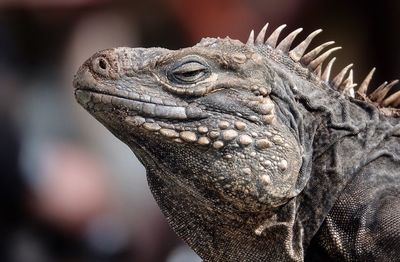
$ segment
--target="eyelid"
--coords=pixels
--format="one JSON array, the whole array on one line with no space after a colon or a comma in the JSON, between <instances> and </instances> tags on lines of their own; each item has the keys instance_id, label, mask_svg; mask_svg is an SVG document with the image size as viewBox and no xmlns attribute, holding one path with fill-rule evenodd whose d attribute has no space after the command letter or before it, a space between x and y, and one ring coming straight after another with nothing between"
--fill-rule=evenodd
<instances>
[{"instance_id":1,"label":"eyelid","mask_svg":"<svg viewBox=\"0 0 400 262\"><path fill-rule=\"evenodd\" d=\"M177 85L187 86L203 80L209 77L211 73L211 70L207 63L200 57L194 56L190 56L183 59L177 62L174 67L170 68L167 72L167 78L172 82Z\"/></svg>"},{"instance_id":2,"label":"eyelid","mask_svg":"<svg viewBox=\"0 0 400 262\"><path fill-rule=\"evenodd\" d=\"M188 62L179 66L172 71L175 73L184 73L190 71L197 71L206 69L206 67L202 64L198 62L194 61L192 62Z\"/></svg>"}]
</instances>

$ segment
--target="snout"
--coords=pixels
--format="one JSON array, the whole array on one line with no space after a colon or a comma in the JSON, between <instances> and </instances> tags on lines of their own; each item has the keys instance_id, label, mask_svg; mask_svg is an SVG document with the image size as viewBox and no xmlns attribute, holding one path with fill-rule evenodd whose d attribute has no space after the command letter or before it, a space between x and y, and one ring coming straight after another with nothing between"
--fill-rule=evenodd
<instances>
[{"instance_id":1,"label":"snout","mask_svg":"<svg viewBox=\"0 0 400 262\"><path fill-rule=\"evenodd\" d=\"M118 54L115 49L105 49L107 50L100 51L96 53L91 57L83 63L74 77L73 84L75 88L79 88L92 87L96 85L96 83L100 81L117 79L119 74L118 58Z\"/></svg>"},{"instance_id":2,"label":"snout","mask_svg":"<svg viewBox=\"0 0 400 262\"><path fill-rule=\"evenodd\" d=\"M75 89L75 90L80 89L90 89L95 87L97 82L90 69L86 63L80 67L78 71L75 75L73 81L73 85Z\"/></svg>"}]
</instances>

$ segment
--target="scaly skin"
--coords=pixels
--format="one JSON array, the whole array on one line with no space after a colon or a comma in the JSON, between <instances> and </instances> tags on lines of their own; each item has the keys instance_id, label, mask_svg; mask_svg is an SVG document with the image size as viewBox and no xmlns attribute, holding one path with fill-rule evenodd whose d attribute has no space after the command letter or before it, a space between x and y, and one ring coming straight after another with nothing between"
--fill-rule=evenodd
<instances>
[{"instance_id":1,"label":"scaly skin","mask_svg":"<svg viewBox=\"0 0 400 262\"><path fill-rule=\"evenodd\" d=\"M365 259L390 260L400 255L400 246L392 241L400 238L399 228L392 229L393 225L400 225L399 118L384 116L374 104L342 95L303 65L294 61L284 53L267 45L244 44L236 40L206 38L194 47L173 51L159 48L113 48L96 53L81 66L74 80L75 94L78 102L115 135L130 147L146 168L150 188L158 204L175 232L206 261L297 261L333 258L345 260L361 260ZM389 233L384 235L377 232L384 227ZM355 227L350 233L345 230L350 227Z\"/></svg>"}]
</instances>

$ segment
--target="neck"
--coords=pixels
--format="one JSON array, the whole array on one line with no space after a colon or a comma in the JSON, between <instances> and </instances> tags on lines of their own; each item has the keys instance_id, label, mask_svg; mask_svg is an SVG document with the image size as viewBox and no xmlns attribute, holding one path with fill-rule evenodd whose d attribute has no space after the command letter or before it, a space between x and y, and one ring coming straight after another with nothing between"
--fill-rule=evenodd
<instances>
[{"instance_id":1,"label":"neck","mask_svg":"<svg viewBox=\"0 0 400 262\"><path fill-rule=\"evenodd\" d=\"M158 169L148 170L148 181L152 192L157 202L172 228L190 247L206 261L219 261L223 262L234 261L252 261L257 262L273 260L282 261L302 261L303 253L301 242L301 230L295 220L296 210L296 202L292 200L284 206L278 209L256 214L239 212L227 209L222 210L209 202L198 199L184 187L180 187L178 183L170 179L172 175L164 173Z\"/></svg>"},{"instance_id":2,"label":"neck","mask_svg":"<svg viewBox=\"0 0 400 262\"><path fill-rule=\"evenodd\" d=\"M362 168L383 155L389 153L380 148L385 148L384 144L389 143L386 138L398 128L393 120L379 114L378 109L367 103L337 95L335 96L315 92L306 96L299 93L298 97L302 104L305 126L312 126L310 122L317 123L317 127L313 133L312 148L312 166L310 170L310 177L304 189L296 199L296 204L298 211L296 220L305 230L303 241L303 245L306 250L313 236L314 236L346 185L361 172ZM393 150L389 154L394 154Z\"/></svg>"}]
</instances>

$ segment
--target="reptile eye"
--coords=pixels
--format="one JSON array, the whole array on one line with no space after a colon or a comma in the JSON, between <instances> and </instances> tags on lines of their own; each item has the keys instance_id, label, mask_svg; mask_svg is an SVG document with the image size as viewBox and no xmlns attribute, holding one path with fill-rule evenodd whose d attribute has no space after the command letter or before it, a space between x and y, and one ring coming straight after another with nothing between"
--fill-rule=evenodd
<instances>
[{"instance_id":1,"label":"reptile eye","mask_svg":"<svg viewBox=\"0 0 400 262\"><path fill-rule=\"evenodd\" d=\"M192 84L204 79L209 76L210 73L209 68L201 63L195 61L191 61L180 65L174 69L173 69L169 75L170 80L177 82L180 84Z\"/></svg>"}]
</instances>

